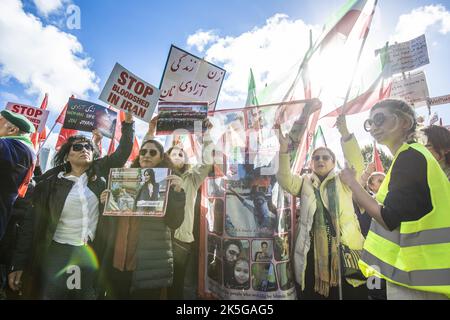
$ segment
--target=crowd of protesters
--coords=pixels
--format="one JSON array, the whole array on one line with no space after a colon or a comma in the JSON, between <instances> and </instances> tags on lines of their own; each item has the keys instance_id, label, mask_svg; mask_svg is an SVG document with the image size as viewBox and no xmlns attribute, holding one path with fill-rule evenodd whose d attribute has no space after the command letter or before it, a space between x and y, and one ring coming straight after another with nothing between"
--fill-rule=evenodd
<instances>
[{"instance_id":1,"label":"crowd of protesters","mask_svg":"<svg viewBox=\"0 0 450 320\"><path fill-rule=\"evenodd\" d=\"M112 191L106 187L110 169L124 167L131 153L135 134L133 117L128 113L122 125L122 134L117 150L108 156L100 157L98 144L102 137L97 129L93 134L93 139L80 135L70 137L55 155L53 168L42 174L29 135L35 128L25 117L3 110L0 117L0 246L1 298L58 299L198 299L198 267L200 244L200 186L214 168L212 158L194 166L189 165L188 156L182 145L175 143L167 150L155 139L156 118L152 120L137 156L129 167L142 169L167 168L172 172L167 178L169 188L167 206L163 217L115 217L102 215L103 208ZM386 146L393 155L393 162L387 174L376 172L372 163L365 168L362 154L355 136L349 132L344 115L338 118L337 124L346 165L340 172L336 171L337 161L334 150L321 146L311 153L311 174L296 175L291 172L289 155L291 139L275 125L280 147L277 180L282 189L300 199L300 208L291 255L298 299L447 299L450 295L450 201L450 133L445 127L431 126L423 129L423 145L415 140L417 122L413 109L403 101L390 99L376 103L363 126L378 143ZM249 262L238 255L243 250L238 240L228 240L224 253L224 280L231 289L249 288ZM146 180L138 197L151 201L157 192L154 172L145 170ZM68 270L69 264L79 268L81 286L68 289L67 280L75 270ZM210 135L211 124L207 119L203 126L208 128L200 142L206 148L212 143ZM374 291L368 289L365 280L374 276L383 284ZM348 261L341 252L361 252L360 260Z\"/></svg>"}]
</instances>

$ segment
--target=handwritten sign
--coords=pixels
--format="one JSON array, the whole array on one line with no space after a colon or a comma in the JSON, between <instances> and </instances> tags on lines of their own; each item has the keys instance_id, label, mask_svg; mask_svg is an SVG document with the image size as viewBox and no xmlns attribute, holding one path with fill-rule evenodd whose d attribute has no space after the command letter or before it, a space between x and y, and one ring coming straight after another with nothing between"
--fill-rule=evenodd
<instances>
[{"instance_id":1,"label":"handwritten sign","mask_svg":"<svg viewBox=\"0 0 450 320\"><path fill-rule=\"evenodd\" d=\"M201 134L206 128L203 121L207 117L208 109L208 102L201 103L189 102L160 102L158 108L157 135L167 135L178 129L182 129L190 133L197 133Z\"/></svg>"},{"instance_id":2,"label":"handwritten sign","mask_svg":"<svg viewBox=\"0 0 450 320\"><path fill-rule=\"evenodd\" d=\"M102 106L91 102L72 98L70 97L63 126L64 128L90 132L97 128L104 137L112 138L115 130L116 121L117 117L117 113Z\"/></svg>"},{"instance_id":3,"label":"handwritten sign","mask_svg":"<svg viewBox=\"0 0 450 320\"><path fill-rule=\"evenodd\" d=\"M16 103L8 102L6 108L6 109L18 114L24 115L31 122L32 122L35 127L36 131L40 133L45 127L45 125L50 111L26 105Z\"/></svg>"},{"instance_id":4,"label":"handwritten sign","mask_svg":"<svg viewBox=\"0 0 450 320\"><path fill-rule=\"evenodd\" d=\"M417 107L426 105L426 101L429 95L429 93L425 75L426 74L422 71L411 74L405 78L401 77L394 78L391 91L391 97L401 98Z\"/></svg>"},{"instance_id":5,"label":"handwritten sign","mask_svg":"<svg viewBox=\"0 0 450 320\"><path fill-rule=\"evenodd\" d=\"M202 101L207 101L209 105L209 110L214 110L217 102L220 91L226 72L225 70L172 45L168 57L165 70L161 81L160 88L161 93L160 100L163 101L193 102Z\"/></svg>"},{"instance_id":6,"label":"handwritten sign","mask_svg":"<svg viewBox=\"0 0 450 320\"><path fill-rule=\"evenodd\" d=\"M146 122L150 122L159 98L159 89L146 82L129 71L119 64L116 63L103 89L99 98L103 102L107 103L117 109L132 113L136 117Z\"/></svg>"},{"instance_id":7,"label":"handwritten sign","mask_svg":"<svg viewBox=\"0 0 450 320\"><path fill-rule=\"evenodd\" d=\"M390 63L391 73L394 74L413 70L430 63L428 53L425 35L406 42L400 43L388 47L388 56Z\"/></svg>"},{"instance_id":8,"label":"handwritten sign","mask_svg":"<svg viewBox=\"0 0 450 320\"><path fill-rule=\"evenodd\" d=\"M448 95L431 98L427 98L429 99L427 101L430 106L445 104L450 104L450 94Z\"/></svg>"}]
</instances>

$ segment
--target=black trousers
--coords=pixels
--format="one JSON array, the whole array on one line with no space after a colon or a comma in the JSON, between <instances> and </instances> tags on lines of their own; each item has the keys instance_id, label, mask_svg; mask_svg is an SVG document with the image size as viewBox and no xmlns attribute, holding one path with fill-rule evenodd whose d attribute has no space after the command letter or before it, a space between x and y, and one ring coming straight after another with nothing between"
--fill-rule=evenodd
<instances>
[{"instance_id":1,"label":"black trousers","mask_svg":"<svg viewBox=\"0 0 450 320\"><path fill-rule=\"evenodd\" d=\"M97 298L95 287L95 283L98 271L98 264L92 249L88 246L75 246L64 244L60 244L53 241L44 260L42 279L41 298L47 300L67 300L71 299L78 300L93 300Z\"/></svg>"},{"instance_id":2,"label":"black trousers","mask_svg":"<svg viewBox=\"0 0 450 320\"><path fill-rule=\"evenodd\" d=\"M168 298L172 300L193 300L197 299L198 268L198 251L195 243L185 243L177 240L173 240L174 270L173 285L168 290Z\"/></svg>"}]
</instances>

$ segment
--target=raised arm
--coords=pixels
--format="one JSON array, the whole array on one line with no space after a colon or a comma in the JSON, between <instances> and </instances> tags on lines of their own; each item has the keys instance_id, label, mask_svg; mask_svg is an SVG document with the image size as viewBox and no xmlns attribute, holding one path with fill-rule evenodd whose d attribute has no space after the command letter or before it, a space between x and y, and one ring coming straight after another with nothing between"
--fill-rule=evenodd
<instances>
[{"instance_id":1,"label":"raised arm","mask_svg":"<svg viewBox=\"0 0 450 320\"><path fill-rule=\"evenodd\" d=\"M277 179L279 184L284 190L293 195L298 195L301 189L303 181L303 177L298 175L293 175L290 168L290 157L288 152L288 148L289 142L288 137L283 135L279 126L275 131L277 134L280 146L279 155L279 162L278 166Z\"/></svg>"}]
</instances>

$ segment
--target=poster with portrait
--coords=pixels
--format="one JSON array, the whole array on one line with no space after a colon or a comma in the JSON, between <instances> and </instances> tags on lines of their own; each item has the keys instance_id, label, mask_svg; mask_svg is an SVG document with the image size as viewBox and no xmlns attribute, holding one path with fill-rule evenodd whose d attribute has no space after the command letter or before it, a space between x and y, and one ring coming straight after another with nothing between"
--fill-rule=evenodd
<instances>
[{"instance_id":1,"label":"poster with portrait","mask_svg":"<svg viewBox=\"0 0 450 320\"><path fill-rule=\"evenodd\" d=\"M103 214L109 216L150 216L161 217L165 215L165 209L167 205L168 184L166 179L168 175L168 169L162 168L131 168L127 169L122 168L118 169L111 169L108 184L109 193Z\"/></svg>"},{"instance_id":2,"label":"poster with portrait","mask_svg":"<svg viewBox=\"0 0 450 320\"><path fill-rule=\"evenodd\" d=\"M73 98L70 97L64 121L63 127L69 129L73 129L82 131L91 132L95 129L98 129L103 136L108 138L112 138L114 134L117 118L117 113L100 105L91 102Z\"/></svg>"},{"instance_id":3,"label":"poster with portrait","mask_svg":"<svg viewBox=\"0 0 450 320\"><path fill-rule=\"evenodd\" d=\"M276 177L279 146L273 128L274 123L279 122L284 132L293 134L291 130L299 130L296 126L305 116L304 111L311 113L305 107L309 101L299 101L282 108L278 105L263 106L214 112L212 137L219 151L220 157L215 157L215 168L223 168L215 171L215 175L207 178L203 185L202 197L201 242L205 246L200 248L201 272L201 280L199 286L202 297L231 300L252 300L256 299L273 300L290 300L296 298L294 276L291 262L295 220L295 202L293 197L282 190L278 184Z\"/></svg>"}]
</instances>

